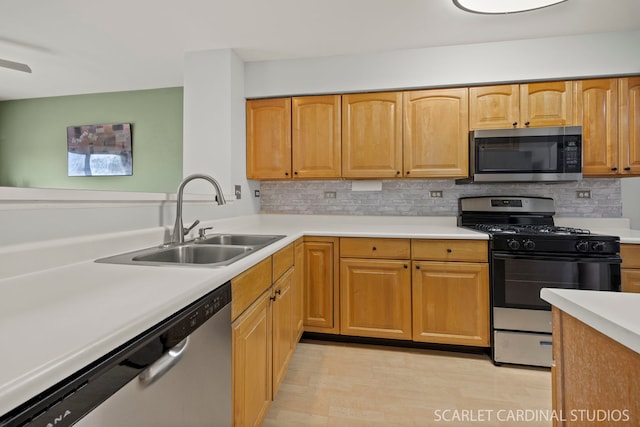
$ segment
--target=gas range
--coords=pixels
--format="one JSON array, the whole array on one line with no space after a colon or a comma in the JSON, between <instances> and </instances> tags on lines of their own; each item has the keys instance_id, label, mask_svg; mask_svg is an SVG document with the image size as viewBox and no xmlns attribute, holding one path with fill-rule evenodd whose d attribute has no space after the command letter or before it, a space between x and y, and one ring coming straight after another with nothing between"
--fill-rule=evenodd
<instances>
[{"instance_id":1,"label":"gas range","mask_svg":"<svg viewBox=\"0 0 640 427\"><path fill-rule=\"evenodd\" d=\"M553 218L555 212L553 198L490 196L488 197L474 197L460 199L460 208L458 224L463 227L485 232L491 235L491 249L495 250L521 252L543 252L587 254L614 254L619 252L619 239L615 236L593 234L588 229L555 226Z\"/></svg>"}]
</instances>

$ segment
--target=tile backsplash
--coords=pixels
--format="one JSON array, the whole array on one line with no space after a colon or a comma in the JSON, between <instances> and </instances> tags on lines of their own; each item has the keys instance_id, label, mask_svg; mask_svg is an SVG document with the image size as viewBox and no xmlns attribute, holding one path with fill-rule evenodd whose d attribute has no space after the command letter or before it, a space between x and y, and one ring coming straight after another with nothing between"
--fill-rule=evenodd
<instances>
[{"instance_id":1,"label":"tile backsplash","mask_svg":"<svg viewBox=\"0 0 640 427\"><path fill-rule=\"evenodd\" d=\"M538 196L551 197L555 200L556 216L573 217L614 218L622 216L621 190L620 178L586 178L581 181L565 183L548 183L470 184L456 185L455 180L449 179L381 180L381 191L352 191L352 181L347 180L315 181L262 181L260 187L262 213L298 214L373 215L404 216L455 216L458 212L458 201L459 197L492 195L505 196ZM590 198L578 198L577 192L590 191ZM441 192L442 197L431 197L431 192Z\"/></svg>"}]
</instances>

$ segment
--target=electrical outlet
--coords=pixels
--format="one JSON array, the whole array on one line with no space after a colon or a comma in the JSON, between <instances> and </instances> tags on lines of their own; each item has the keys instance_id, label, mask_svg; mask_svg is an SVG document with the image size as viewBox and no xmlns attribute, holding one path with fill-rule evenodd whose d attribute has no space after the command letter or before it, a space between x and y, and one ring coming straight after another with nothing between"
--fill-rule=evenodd
<instances>
[{"instance_id":1,"label":"electrical outlet","mask_svg":"<svg viewBox=\"0 0 640 427\"><path fill-rule=\"evenodd\" d=\"M327 199L335 199L336 197L336 192L334 191L325 191L324 194L324 198Z\"/></svg>"},{"instance_id":2,"label":"electrical outlet","mask_svg":"<svg viewBox=\"0 0 640 427\"><path fill-rule=\"evenodd\" d=\"M260 190L254 190L254 197L259 198L260 196Z\"/></svg>"},{"instance_id":3,"label":"electrical outlet","mask_svg":"<svg viewBox=\"0 0 640 427\"><path fill-rule=\"evenodd\" d=\"M437 191L430 191L430 197L433 198L442 198L443 196L443 191L439 190Z\"/></svg>"},{"instance_id":4,"label":"electrical outlet","mask_svg":"<svg viewBox=\"0 0 640 427\"><path fill-rule=\"evenodd\" d=\"M580 190L576 192L577 196L577 198L591 198L591 194L590 190Z\"/></svg>"},{"instance_id":5,"label":"electrical outlet","mask_svg":"<svg viewBox=\"0 0 640 427\"><path fill-rule=\"evenodd\" d=\"M236 185L234 186L235 190L235 193L236 199L241 199L241 185Z\"/></svg>"}]
</instances>

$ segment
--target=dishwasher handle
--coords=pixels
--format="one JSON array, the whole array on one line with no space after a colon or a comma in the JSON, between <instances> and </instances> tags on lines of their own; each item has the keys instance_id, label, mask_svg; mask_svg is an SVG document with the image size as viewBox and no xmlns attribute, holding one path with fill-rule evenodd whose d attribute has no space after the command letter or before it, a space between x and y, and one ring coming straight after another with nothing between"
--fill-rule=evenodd
<instances>
[{"instance_id":1,"label":"dishwasher handle","mask_svg":"<svg viewBox=\"0 0 640 427\"><path fill-rule=\"evenodd\" d=\"M176 364L177 364L182 357L188 346L189 340L188 335L185 339L164 353L161 357L139 374L139 380L142 385L146 387L152 384L172 368Z\"/></svg>"}]
</instances>

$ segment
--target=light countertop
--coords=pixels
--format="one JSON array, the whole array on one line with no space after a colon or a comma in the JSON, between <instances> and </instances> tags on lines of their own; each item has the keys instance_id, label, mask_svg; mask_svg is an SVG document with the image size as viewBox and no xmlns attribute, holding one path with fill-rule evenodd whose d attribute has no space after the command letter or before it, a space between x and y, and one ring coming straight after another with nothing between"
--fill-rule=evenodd
<instances>
[{"instance_id":1,"label":"light countertop","mask_svg":"<svg viewBox=\"0 0 640 427\"><path fill-rule=\"evenodd\" d=\"M541 298L556 307L621 344L640 354L640 294L581 290L542 288L541 293Z\"/></svg>"},{"instance_id":2,"label":"light countertop","mask_svg":"<svg viewBox=\"0 0 640 427\"><path fill-rule=\"evenodd\" d=\"M5 413L139 334L303 235L388 237L443 239L489 239L486 234L455 227L455 218L423 218L257 215L233 219L205 222L201 226L214 226L214 233L284 234L285 238L224 268L189 267L185 266L165 267L100 264L92 261L97 258L161 244L166 230L153 230L137 233L116 233L112 236L99 236L19 246L0 250L0 271L8 271L0 281L0 335L5 343L0 371L0 415Z\"/></svg>"}]
</instances>

